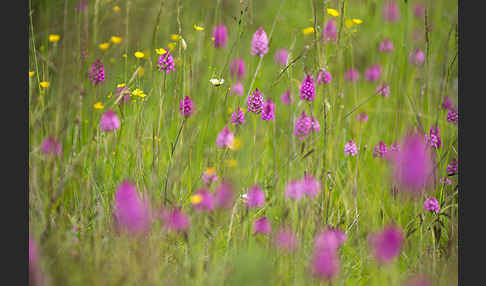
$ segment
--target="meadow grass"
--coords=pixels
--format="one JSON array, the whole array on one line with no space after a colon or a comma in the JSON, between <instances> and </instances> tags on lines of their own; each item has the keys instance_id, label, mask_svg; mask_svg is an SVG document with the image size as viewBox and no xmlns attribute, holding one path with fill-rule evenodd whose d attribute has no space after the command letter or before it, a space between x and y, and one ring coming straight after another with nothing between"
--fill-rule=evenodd
<instances>
[{"instance_id":1,"label":"meadow grass","mask_svg":"<svg viewBox=\"0 0 486 286\"><path fill-rule=\"evenodd\" d=\"M29 71L35 72L29 79L29 234L39 245L42 271L51 285L402 285L405 279L416 274L425 274L433 285L457 285L458 189L457 176L451 177L452 185L438 184L452 158L457 158L457 126L446 120L447 112L439 107L447 95L457 104L457 1L441 0L426 3L426 16L419 19L413 13L414 1L397 1L401 16L397 23L384 22L382 16L383 1L352 0L336 1L272 1L104 0L89 1L86 8L74 11L80 2L30 0ZM406 132L414 128L428 134L432 125L439 126L443 147L434 150L437 166L433 185L426 194L414 199L392 194L393 182L388 161L373 156L373 148L380 140L388 144L401 141ZM190 216L191 224L186 234L167 232L161 220L155 220L148 235L139 238L114 231L114 192L124 179L130 180L154 208L177 206ZM315 235L327 227L336 227L346 232L347 240L339 250L340 263L339 274L332 282L322 281L312 275L310 268ZM214 167L220 180L207 188L213 191L223 179L231 180L238 195L231 209L204 213L195 212L189 197L205 186L201 176L208 167ZM399 256L386 266L376 263L366 237L390 224L395 224L403 230L405 239ZM287 224L297 233L299 248L295 253L286 254L276 250L271 237L253 234L253 221L265 214L275 230ZM321 191L315 199L291 200L283 196L289 180L301 178L309 173L321 183ZM276 104L275 120L265 121L247 110L246 100L256 87ZM333 74L330 84L316 85L316 99L311 103L300 99L299 90L307 72L316 77L321 67ZM321 129L300 142L294 134L294 122L304 109L319 121ZM245 61L244 96L233 95L229 89L234 82L229 71L230 62L239 56ZM261 25L269 36L269 52L262 58L249 55L253 34ZM255 184L264 190L266 201L264 207L247 210L240 196ZM338 41L326 43L320 38L326 22L332 17L325 8L337 9ZM216 147L216 137L226 124L241 142L239 150ZM100 132L100 118L107 109L113 109L121 120L121 128L112 132ZM175 71L166 74L157 69L157 48L169 49L175 61ZM147 97L133 97L129 104L117 104L117 84L125 83L130 90L142 89ZM216 49L211 39L211 31L217 23L224 23L229 31L225 49ZM63 147L59 156L47 156L40 151L42 141L53 134ZM96 86L88 77L91 65L97 58L104 64L105 80ZM179 103L187 94L194 102L195 113L184 121L179 112ZM440 217L423 209L424 199L434 196L442 203ZM379 82L366 81L364 71L373 64L383 67ZM230 123L231 115L239 106L245 109L246 123L236 127ZM424 65L410 65L409 53L419 47L426 55ZM281 48L289 50L288 67L274 63L274 51ZM343 75L351 67L357 68L362 76L357 83L346 82ZM359 146L359 155L350 157L343 152L345 144L351 139ZM385 80L391 89L389 98L376 95L376 85ZM389 37L395 46L392 53L379 53L378 44ZM112 36L119 36L123 40L103 51L98 46ZM288 105L281 102L280 97L289 88L294 102ZM370 116L367 122L356 121L356 116L364 111ZM364 22L347 27L345 19L359 18ZM224 85L212 86L210 78L224 78ZM170 34L181 35L188 48L183 47L182 40L171 41ZM49 34L60 34L60 41L50 43ZM301 30L312 26L316 32L305 35ZM144 52L144 59L134 57L136 51ZM51 83L47 89L40 86L42 80ZM204 27L203 31L194 30L193 24ZM92 107L98 102L103 104L102 110Z\"/></svg>"}]
</instances>

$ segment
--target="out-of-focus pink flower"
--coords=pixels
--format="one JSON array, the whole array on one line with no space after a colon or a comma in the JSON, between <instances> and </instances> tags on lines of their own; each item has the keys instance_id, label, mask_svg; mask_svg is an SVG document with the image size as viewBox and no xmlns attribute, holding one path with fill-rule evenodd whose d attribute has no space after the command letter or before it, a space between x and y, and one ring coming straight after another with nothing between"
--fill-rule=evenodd
<instances>
[{"instance_id":1,"label":"out-of-focus pink flower","mask_svg":"<svg viewBox=\"0 0 486 286\"><path fill-rule=\"evenodd\" d=\"M276 234L274 240L277 247L282 250L286 252L294 252L298 247L298 242L294 233L290 228L281 228Z\"/></svg>"},{"instance_id":2,"label":"out-of-focus pink flower","mask_svg":"<svg viewBox=\"0 0 486 286\"><path fill-rule=\"evenodd\" d=\"M284 66L286 66L288 62L288 51L285 49L279 49L275 54L274 61L278 64Z\"/></svg>"},{"instance_id":3,"label":"out-of-focus pink flower","mask_svg":"<svg viewBox=\"0 0 486 286\"><path fill-rule=\"evenodd\" d=\"M394 178L401 190L404 190L414 195L418 194L427 187L431 182L433 177L434 165L433 157L422 136L418 134L410 134L405 137L400 151L392 152L389 156L393 164Z\"/></svg>"},{"instance_id":4,"label":"out-of-focus pink flower","mask_svg":"<svg viewBox=\"0 0 486 286\"><path fill-rule=\"evenodd\" d=\"M150 230L152 222L152 218L150 214L150 208L148 202L142 200L138 195L135 186L131 184L127 179L119 185L115 194L114 216L115 222L115 228L119 231L124 230L132 234L145 234Z\"/></svg>"},{"instance_id":5,"label":"out-of-focus pink flower","mask_svg":"<svg viewBox=\"0 0 486 286\"><path fill-rule=\"evenodd\" d=\"M215 198L215 206L218 208L229 208L232 206L235 194L231 183L227 181L223 181L218 187L215 192L214 194Z\"/></svg>"},{"instance_id":6,"label":"out-of-focus pink flower","mask_svg":"<svg viewBox=\"0 0 486 286\"><path fill-rule=\"evenodd\" d=\"M253 226L254 232L253 232L255 235L260 233L261 234L265 235L269 235L272 229L270 224L265 216L262 217L255 220Z\"/></svg>"},{"instance_id":7,"label":"out-of-focus pink flower","mask_svg":"<svg viewBox=\"0 0 486 286\"><path fill-rule=\"evenodd\" d=\"M189 227L190 225L190 221L189 216L188 216L178 208L173 208L172 210L166 211L164 212L163 216L164 222L164 226L171 231L178 232L182 232L186 231Z\"/></svg>"},{"instance_id":8,"label":"out-of-focus pink flower","mask_svg":"<svg viewBox=\"0 0 486 286\"><path fill-rule=\"evenodd\" d=\"M218 134L216 141L216 145L219 147L226 147L230 148L233 145L234 141L234 136L227 126L225 126L222 131Z\"/></svg>"},{"instance_id":9,"label":"out-of-focus pink flower","mask_svg":"<svg viewBox=\"0 0 486 286\"><path fill-rule=\"evenodd\" d=\"M248 191L247 196L247 204L248 208L252 208L261 207L265 204L265 196L263 191L256 185L255 185Z\"/></svg>"},{"instance_id":10,"label":"out-of-focus pink flower","mask_svg":"<svg viewBox=\"0 0 486 286\"><path fill-rule=\"evenodd\" d=\"M393 226L389 226L384 229L380 232L374 233L369 236L368 241L373 250L373 253L375 257L380 263L385 264L389 263L394 258L399 255L402 245L404 239L403 232L398 228Z\"/></svg>"},{"instance_id":11,"label":"out-of-focus pink flower","mask_svg":"<svg viewBox=\"0 0 486 286\"><path fill-rule=\"evenodd\" d=\"M397 3L392 1L386 1L383 6L383 12L382 10L383 19L388 22L392 23L396 23L400 18L400 11Z\"/></svg>"}]
</instances>

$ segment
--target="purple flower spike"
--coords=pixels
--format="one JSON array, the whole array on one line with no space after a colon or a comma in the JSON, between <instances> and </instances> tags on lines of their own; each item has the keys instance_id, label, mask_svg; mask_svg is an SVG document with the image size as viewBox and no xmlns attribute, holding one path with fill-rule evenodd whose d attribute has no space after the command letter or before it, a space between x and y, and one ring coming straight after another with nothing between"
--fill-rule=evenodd
<instances>
[{"instance_id":1,"label":"purple flower spike","mask_svg":"<svg viewBox=\"0 0 486 286\"><path fill-rule=\"evenodd\" d=\"M434 212L437 214L439 214L440 210L440 206L439 203L436 198L432 197L425 200L424 205L424 209L428 211Z\"/></svg>"},{"instance_id":2,"label":"purple flower spike","mask_svg":"<svg viewBox=\"0 0 486 286\"><path fill-rule=\"evenodd\" d=\"M229 208L232 206L234 198L234 193L232 185L228 182L227 181L223 181L218 187L215 192L214 194L215 198L215 204L217 208Z\"/></svg>"},{"instance_id":3,"label":"purple flower spike","mask_svg":"<svg viewBox=\"0 0 486 286\"><path fill-rule=\"evenodd\" d=\"M306 175L301 181L300 183L300 187L302 190L303 194L311 198L314 198L319 194L320 190L320 183L310 175Z\"/></svg>"},{"instance_id":4,"label":"purple flower spike","mask_svg":"<svg viewBox=\"0 0 486 286\"><path fill-rule=\"evenodd\" d=\"M120 106L122 104L129 103L130 101L130 96L131 92L129 90L126 86L122 86L117 88L117 98L121 95L123 96L119 102Z\"/></svg>"},{"instance_id":5,"label":"purple flower spike","mask_svg":"<svg viewBox=\"0 0 486 286\"><path fill-rule=\"evenodd\" d=\"M170 71L175 71L175 67L173 58L168 51L164 54L159 56L159 58L157 66L159 66L159 71L165 71L166 74L172 72Z\"/></svg>"},{"instance_id":6,"label":"purple flower spike","mask_svg":"<svg viewBox=\"0 0 486 286\"><path fill-rule=\"evenodd\" d=\"M449 164L448 163L447 170L447 174L450 176L455 175L458 171L458 163L456 159L457 158L453 158Z\"/></svg>"},{"instance_id":7,"label":"purple flower spike","mask_svg":"<svg viewBox=\"0 0 486 286\"><path fill-rule=\"evenodd\" d=\"M423 4L421 3L415 3L413 8L415 17L419 19L423 19L422 18L424 14L425 8Z\"/></svg>"},{"instance_id":8,"label":"purple flower spike","mask_svg":"<svg viewBox=\"0 0 486 286\"><path fill-rule=\"evenodd\" d=\"M331 82L332 78L331 74L327 71L324 69L320 69L319 73L317 77L317 83L320 85L324 83L327 84Z\"/></svg>"},{"instance_id":9,"label":"purple flower spike","mask_svg":"<svg viewBox=\"0 0 486 286\"><path fill-rule=\"evenodd\" d=\"M288 63L288 51L285 49L280 49L275 53L274 62L282 66L286 66Z\"/></svg>"},{"instance_id":10,"label":"purple flower spike","mask_svg":"<svg viewBox=\"0 0 486 286\"><path fill-rule=\"evenodd\" d=\"M400 151L394 152L391 158L393 164L395 181L397 182L400 187L414 195L419 193L430 184L433 177L434 166L433 157L429 149L425 143L422 136L418 134L411 134L405 138Z\"/></svg>"},{"instance_id":11,"label":"purple flower spike","mask_svg":"<svg viewBox=\"0 0 486 286\"><path fill-rule=\"evenodd\" d=\"M251 46L251 55L261 57L268 53L268 40L267 35L263 29L263 27L259 27L253 36Z\"/></svg>"},{"instance_id":12,"label":"purple flower spike","mask_svg":"<svg viewBox=\"0 0 486 286\"><path fill-rule=\"evenodd\" d=\"M56 140L54 136L50 135L42 142L41 148L41 152L47 154L45 155L49 155L53 154L54 155L61 154L62 150L60 143Z\"/></svg>"},{"instance_id":13,"label":"purple flower spike","mask_svg":"<svg viewBox=\"0 0 486 286\"><path fill-rule=\"evenodd\" d=\"M359 80L360 76L359 71L354 68L351 68L345 73L344 78L345 80L351 82L357 82Z\"/></svg>"},{"instance_id":14,"label":"purple flower spike","mask_svg":"<svg viewBox=\"0 0 486 286\"><path fill-rule=\"evenodd\" d=\"M388 97L390 94L390 89L389 85L384 82L377 86L376 91L377 94L382 96L384 97Z\"/></svg>"},{"instance_id":15,"label":"purple flower spike","mask_svg":"<svg viewBox=\"0 0 486 286\"><path fill-rule=\"evenodd\" d=\"M312 126L312 119L305 114L305 111L303 111L300 117L296 119L296 120L294 128L294 134L299 137L297 138L302 141L304 137L308 136L311 130Z\"/></svg>"},{"instance_id":16,"label":"purple flower spike","mask_svg":"<svg viewBox=\"0 0 486 286\"><path fill-rule=\"evenodd\" d=\"M393 44L389 38L386 38L384 41L379 44L379 51L382 52L392 52L394 48Z\"/></svg>"},{"instance_id":17,"label":"purple flower spike","mask_svg":"<svg viewBox=\"0 0 486 286\"><path fill-rule=\"evenodd\" d=\"M425 142L431 146L435 148L439 148L441 147L441 143L440 132L438 126L434 126L436 127L431 127L429 132L429 136L425 135Z\"/></svg>"},{"instance_id":18,"label":"purple flower spike","mask_svg":"<svg viewBox=\"0 0 486 286\"><path fill-rule=\"evenodd\" d=\"M355 142L352 140L351 140L345 144L344 153L348 155L355 156L358 154L358 149Z\"/></svg>"},{"instance_id":19,"label":"purple flower spike","mask_svg":"<svg viewBox=\"0 0 486 286\"><path fill-rule=\"evenodd\" d=\"M293 103L293 97L291 96L290 89L288 89L282 94L281 99L281 101L286 104L288 105L289 104Z\"/></svg>"},{"instance_id":20,"label":"purple flower spike","mask_svg":"<svg viewBox=\"0 0 486 286\"><path fill-rule=\"evenodd\" d=\"M214 44L215 48L225 48L227 40L227 29L224 24L220 24L215 27L212 34L212 37L214 37Z\"/></svg>"},{"instance_id":21,"label":"purple flower spike","mask_svg":"<svg viewBox=\"0 0 486 286\"><path fill-rule=\"evenodd\" d=\"M232 77L237 79L241 79L244 77L245 73L245 67L243 59L239 58L240 59L235 59L232 63L230 67L230 72Z\"/></svg>"},{"instance_id":22,"label":"purple flower spike","mask_svg":"<svg viewBox=\"0 0 486 286\"><path fill-rule=\"evenodd\" d=\"M410 53L409 58L410 63L417 66L423 64L425 59L425 56L421 49L417 48Z\"/></svg>"},{"instance_id":23,"label":"purple flower spike","mask_svg":"<svg viewBox=\"0 0 486 286\"><path fill-rule=\"evenodd\" d=\"M75 11L76 13L81 12L82 12L87 8L88 4L89 3L85 0L81 0L83 1L79 1L77 5L75 7Z\"/></svg>"},{"instance_id":24,"label":"purple flower spike","mask_svg":"<svg viewBox=\"0 0 486 286\"><path fill-rule=\"evenodd\" d=\"M324 41L335 41L337 38L337 29L335 21L335 19L331 18L333 19L328 20L322 33L322 37Z\"/></svg>"},{"instance_id":25,"label":"purple flower spike","mask_svg":"<svg viewBox=\"0 0 486 286\"><path fill-rule=\"evenodd\" d=\"M233 94L237 94L238 96L242 96L244 93L244 88L241 82L236 82L231 88L231 93Z\"/></svg>"},{"instance_id":26,"label":"purple flower spike","mask_svg":"<svg viewBox=\"0 0 486 286\"><path fill-rule=\"evenodd\" d=\"M164 226L169 230L175 232L184 232L188 229L190 225L190 221L189 216L188 216L178 208L173 208L172 210L164 212L163 217L165 222Z\"/></svg>"},{"instance_id":27,"label":"purple flower spike","mask_svg":"<svg viewBox=\"0 0 486 286\"><path fill-rule=\"evenodd\" d=\"M29 238L29 285L43 285L44 279L44 278L41 271L39 257L40 257L38 247L36 242L30 237Z\"/></svg>"},{"instance_id":28,"label":"purple flower spike","mask_svg":"<svg viewBox=\"0 0 486 286\"><path fill-rule=\"evenodd\" d=\"M210 185L213 181L214 182L218 181L218 177L214 168L207 168L203 173L202 178L203 180L206 185Z\"/></svg>"},{"instance_id":29,"label":"purple flower spike","mask_svg":"<svg viewBox=\"0 0 486 286\"><path fill-rule=\"evenodd\" d=\"M421 276L418 276L411 278L407 280L404 284L404 286L432 286L426 278Z\"/></svg>"},{"instance_id":30,"label":"purple flower spike","mask_svg":"<svg viewBox=\"0 0 486 286\"><path fill-rule=\"evenodd\" d=\"M247 196L247 205L249 209L253 208L260 207L264 206L265 202L265 198L264 193L257 185L255 185L248 191Z\"/></svg>"},{"instance_id":31,"label":"purple flower spike","mask_svg":"<svg viewBox=\"0 0 486 286\"><path fill-rule=\"evenodd\" d=\"M398 142L395 142L391 144L389 150L387 150L391 152L400 151L400 146Z\"/></svg>"},{"instance_id":32,"label":"purple flower spike","mask_svg":"<svg viewBox=\"0 0 486 286\"><path fill-rule=\"evenodd\" d=\"M270 224L265 216L259 218L254 221L253 228L254 232L253 233L254 235L258 234L269 235L272 229Z\"/></svg>"},{"instance_id":33,"label":"purple flower spike","mask_svg":"<svg viewBox=\"0 0 486 286\"><path fill-rule=\"evenodd\" d=\"M110 109L109 108L102 116L100 122L100 127L101 131L112 131L120 128L120 121L118 117L114 111Z\"/></svg>"},{"instance_id":34,"label":"purple flower spike","mask_svg":"<svg viewBox=\"0 0 486 286\"><path fill-rule=\"evenodd\" d=\"M247 103L248 111L251 112L259 114L262 111L264 102L263 95L258 89L257 87L251 95L249 95Z\"/></svg>"},{"instance_id":35,"label":"purple flower spike","mask_svg":"<svg viewBox=\"0 0 486 286\"><path fill-rule=\"evenodd\" d=\"M289 228L281 228L276 234L274 240L276 246L283 251L288 253L296 251L298 247L298 242L295 235L291 229Z\"/></svg>"},{"instance_id":36,"label":"purple flower spike","mask_svg":"<svg viewBox=\"0 0 486 286\"><path fill-rule=\"evenodd\" d=\"M95 86L96 85L104 81L105 79L105 75L104 66L99 58L92 64L91 69L89 76L90 80L94 82Z\"/></svg>"},{"instance_id":37,"label":"purple flower spike","mask_svg":"<svg viewBox=\"0 0 486 286\"><path fill-rule=\"evenodd\" d=\"M216 145L219 147L226 147L230 148L234 143L234 136L227 126L226 125L218 135L216 141Z\"/></svg>"},{"instance_id":38,"label":"purple flower spike","mask_svg":"<svg viewBox=\"0 0 486 286\"><path fill-rule=\"evenodd\" d=\"M379 141L379 142L374 148L373 158L374 157L383 157L385 156L387 152L387 148L386 144L381 141Z\"/></svg>"},{"instance_id":39,"label":"purple flower spike","mask_svg":"<svg viewBox=\"0 0 486 286\"><path fill-rule=\"evenodd\" d=\"M311 263L311 267L313 275L321 279L326 280L332 280L338 275L339 271L339 267L340 261L336 251L325 250L327 251L320 251L315 253L312 259Z\"/></svg>"},{"instance_id":40,"label":"purple flower spike","mask_svg":"<svg viewBox=\"0 0 486 286\"><path fill-rule=\"evenodd\" d=\"M239 106L238 109L238 110L234 112L233 113L231 119L231 123L237 125L239 125L245 123L245 115L243 111Z\"/></svg>"},{"instance_id":41,"label":"purple flower spike","mask_svg":"<svg viewBox=\"0 0 486 286\"><path fill-rule=\"evenodd\" d=\"M383 19L388 22L393 23L397 22L400 18L400 11L397 3L391 1L387 1L383 6Z\"/></svg>"},{"instance_id":42,"label":"purple flower spike","mask_svg":"<svg viewBox=\"0 0 486 286\"><path fill-rule=\"evenodd\" d=\"M447 121L452 123L456 125L458 124L458 113L455 108L451 107L448 112L446 119Z\"/></svg>"},{"instance_id":43,"label":"purple flower spike","mask_svg":"<svg viewBox=\"0 0 486 286\"><path fill-rule=\"evenodd\" d=\"M373 82L378 80L380 76L382 71L382 67L378 65L375 64L366 69L365 74L366 80Z\"/></svg>"},{"instance_id":44,"label":"purple flower spike","mask_svg":"<svg viewBox=\"0 0 486 286\"><path fill-rule=\"evenodd\" d=\"M189 96L185 96L180 102L179 110L181 115L185 117L185 118L189 118L194 112L194 104L190 97Z\"/></svg>"},{"instance_id":45,"label":"purple flower spike","mask_svg":"<svg viewBox=\"0 0 486 286\"><path fill-rule=\"evenodd\" d=\"M376 259L382 264L386 264L392 261L395 257L399 255L404 238L402 231L396 227L391 226L386 228L383 231L369 235L369 244L373 249L373 253Z\"/></svg>"},{"instance_id":46,"label":"purple flower spike","mask_svg":"<svg viewBox=\"0 0 486 286\"><path fill-rule=\"evenodd\" d=\"M356 120L363 122L367 122L368 120L368 116L366 112L362 112L358 114L356 118Z\"/></svg>"},{"instance_id":47,"label":"purple flower spike","mask_svg":"<svg viewBox=\"0 0 486 286\"><path fill-rule=\"evenodd\" d=\"M291 198L295 200L300 200L303 196L304 194L301 182L300 181L292 180L291 182L286 185L286 188L284 196L288 198Z\"/></svg>"},{"instance_id":48,"label":"purple flower spike","mask_svg":"<svg viewBox=\"0 0 486 286\"><path fill-rule=\"evenodd\" d=\"M151 226L152 220L148 203L141 200L138 195L135 187L128 180L124 180L117 189L115 196L114 216L115 222L115 228L119 231L124 230L133 235L140 234L145 234L150 230Z\"/></svg>"},{"instance_id":49,"label":"purple flower spike","mask_svg":"<svg viewBox=\"0 0 486 286\"><path fill-rule=\"evenodd\" d=\"M194 195L193 197L197 198L195 201L194 199L192 204L194 208L198 211L209 212L213 210L214 208L214 199L213 195L203 188Z\"/></svg>"},{"instance_id":50,"label":"purple flower spike","mask_svg":"<svg viewBox=\"0 0 486 286\"><path fill-rule=\"evenodd\" d=\"M269 99L265 101L261 114L261 119L267 121L269 121L274 120L275 104L271 101L273 100Z\"/></svg>"},{"instance_id":51,"label":"purple flower spike","mask_svg":"<svg viewBox=\"0 0 486 286\"><path fill-rule=\"evenodd\" d=\"M450 178L444 177L440 179L439 182L441 184L446 185L450 185L452 184L451 180L448 179Z\"/></svg>"},{"instance_id":52,"label":"purple flower spike","mask_svg":"<svg viewBox=\"0 0 486 286\"><path fill-rule=\"evenodd\" d=\"M346 234L342 231L338 229L328 229L322 232L321 232L315 237L313 250L316 252L329 251L336 251L347 239Z\"/></svg>"},{"instance_id":53,"label":"purple flower spike","mask_svg":"<svg viewBox=\"0 0 486 286\"><path fill-rule=\"evenodd\" d=\"M443 110L447 110L451 108L452 107L452 103L449 97L447 96L445 96L444 100L441 106L441 107Z\"/></svg>"},{"instance_id":54,"label":"purple flower spike","mask_svg":"<svg viewBox=\"0 0 486 286\"><path fill-rule=\"evenodd\" d=\"M313 117L311 118L312 124L312 131L317 133L320 129L320 125L318 121L318 120Z\"/></svg>"},{"instance_id":55,"label":"purple flower spike","mask_svg":"<svg viewBox=\"0 0 486 286\"><path fill-rule=\"evenodd\" d=\"M315 90L314 79L308 74L302 83L300 91L301 97L302 100L306 100L310 102L311 102L314 100L315 94Z\"/></svg>"}]
</instances>

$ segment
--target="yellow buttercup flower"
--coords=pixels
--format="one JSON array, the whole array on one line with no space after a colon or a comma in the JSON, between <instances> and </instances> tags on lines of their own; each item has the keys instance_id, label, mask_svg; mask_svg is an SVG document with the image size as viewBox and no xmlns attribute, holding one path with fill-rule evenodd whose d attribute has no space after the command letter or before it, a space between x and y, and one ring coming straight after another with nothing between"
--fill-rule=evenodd
<instances>
[{"instance_id":1,"label":"yellow buttercup flower","mask_svg":"<svg viewBox=\"0 0 486 286\"><path fill-rule=\"evenodd\" d=\"M183 37L180 35L176 34L172 34L171 33L170 38L172 41L177 41L181 39Z\"/></svg>"},{"instance_id":2,"label":"yellow buttercup flower","mask_svg":"<svg viewBox=\"0 0 486 286\"><path fill-rule=\"evenodd\" d=\"M135 57L140 59L143 58L145 57L143 56L145 56L143 52L138 51L134 53Z\"/></svg>"},{"instance_id":3,"label":"yellow buttercup flower","mask_svg":"<svg viewBox=\"0 0 486 286\"><path fill-rule=\"evenodd\" d=\"M144 74L144 70L141 66L140 68L137 75L140 77L142 77Z\"/></svg>"},{"instance_id":4,"label":"yellow buttercup flower","mask_svg":"<svg viewBox=\"0 0 486 286\"><path fill-rule=\"evenodd\" d=\"M235 151L240 149L242 144L241 145L241 141L240 139L235 137L233 142L232 144L228 146L231 150Z\"/></svg>"},{"instance_id":5,"label":"yellow buttercup flower","mask_svg":"<svg viewBox=\"0 0 486 286\"><path fill-rule=\"evenodd\" d=\"M137 88L138 89L135 89L132 93L133 96L139 96L144 93L143 91Z\"/></svg>"},{"instance_id":6,"label":"yellow buttercup flower","mask_svg":"<svg viewBox=\"0 0 486 286\"><path fill-rule=\"evenodd\" d=\"M207 168L205 171L205 172L207 175L211 175L215 174L216 171L214 167L209 167L211 168Z\"/></svg>"},{"instance_id":7,"label":"yellow buttercup flower","mask_svg":"<svg viewBox=\"0 0 486 286\"><path fill-rule=\"evenodd\" d=\"M50 34L49 37L49 42L53 42L54 43L59 41L60 39L60 35L54 34Z\"/></svg>"},{"instance_id":8,"label":"yellow buttercup flower","mask_svg":"<svg viewBox=\"0 0 486 286\"><path fill-rule=\"evenodd\" d=\"M115 13L118 13L120 11L120 7L116 5L112 8Z\"/></svg>"},{"instance_id":9,"label":"yellow buttercup flower","mask_svg":"<svg viewBox=\"0 0 486 286\"><path fill-rule=\"evenodd\" d=\"M193 26L196 31L203 31L204 29L204 27L199 26L195 24Z\"/></svg>"},{"instance_id":10,"label":"yellow buttercup flower","mask_svg":"<svg viewBox=\"0 0 486 286\"><path fill-rule=\"evenodd\" d=\"M103 51L105 51L109 48L110 44L109 42L107 42L99 44L99 48Z\"/></svg>"},{"instance_id":11,"label":"yellow buttercup flower","mask_svg":"<svg viewBox=\"0 0 486 286\"><path fill-rule=\"evenodd\" d=\"M354 23L359 25L360 24L364 22L360 19L355 19L357 18L351 20L354 22Z\"/></svg>"},{"instance_id":12,"label":"yellow buttercup flower","mask_svg":"<svg viewBox=\"0 0 486 286\"><path fill-rule=\"evenodd\" d=\"M118 44L122 42L122 38L117 36L112 36L111 39L110 39L113 44Z\"/></svg>"},{"instance_id":13,"label":"yellow buttercup flower","mask_svg":"<svg viewBox=\"0 0 486 286\"><path fill-rule=\"evenodd\" d=\"M331 8L327 8L327 13L330 15L335 17L339 16L339 12L336 10Z\"/></svg>"},{"instance_id":14,"label":"yellow buttercup flower","mask_svg":"<svg viewBox=\"0 0 486 286\"><path fill-rule=\"evenodd\" d=\"M126 84L124 83L120 83L122 84L118 84L117 87L117 88L121 88L126 86Z\"/></svg>"},{"instance_id":15,"label":"yellow buttercup flower","mask_svg":"<svg viewBox=\"0 0 486 286\"><path fill-rule=\"evenodd\" d=\"M103 102L98 102L94 104L94 108L97 109L103 109L104 107L102 103Z\"/></svg>"},{"instance_id":16,"label":"yellow buttercup flower","mask_svg":"<svg viewBox=\"0 0 486 286\"><path fill-rule=\"evenodd\" d=\"M344 24L346 24L344 25L348 28L351 28L354 24L354 22L350 19L346 19Z\"/></svg>"},{"instance_id":17,"label":"yellow buttercup flower","mask_svg":"<svg viewBox=\"0 0 486 286\"><path fill-rule=\"evenodd\" d=\"M33 77L35 73L36 72L33 71L29 72L29 77Z\"/></svg>"},{"instance_id":18,"label":"yellow buttercup flower","mask_svg":"<svg viewBox=\"0 0 486 286\"><path fill-rule=\"evenodd\" d=\"M164 49L162 48L158 48L160 49L155 49L156 53L159 55L164 55L167 51Z\"/></svg>"},{"instance_id":19,"label":"yellow buttercup flower","mask_svg":"<svg viewBox=\"0 0 486 286\"><path fill-rule=\"evenodd\" d=\"M176 45L176 43L170 42L172 43L168 43L169 50L171 51L175 49Z\"/></svg>"},{"instance_id":20,"label":"yellow buttercup flower","mask_svg":"<svg viewBox=\"0 0 486 286\"><path fill-rule=\"evenodd\" d=\"M306 35L314 33L314 28L312 27L308 27L304 29L303 30L303 34Z\"/></svg>"},{"instance_id":21,"label":"yellow buttercup flower","mask_svg":"<svg viewBox=\"0 0 486 286\"><path fill-rule=\"evenodd\" d=\"M198 194L196 195L192 195L190 198L191 203L195 205L201 203L203 198L202 199L202 195Z\"/></svg>"},{"instance_id":22,"label":"yellow buttercup flower","mask_svg":"<svg viewBox=\"0 0 486 286\"><path fill-rule=\"evenodd\" d=\"M230 159L232 160L227 160L226 163L229 168L231 168L237 166L237 161L234 159Z\"/></svg>"},{"instance_id":23,"label":"yellow buttercup flower","mask_svg":"<svg viewBox=\"0 0 486 286\"><path fill-rule=\"evenodd\" d=\"M41 87L46 88L48 88L50 85L50 83L45 81L43 81L39 83Z\"/></svg>"}]
</instances>

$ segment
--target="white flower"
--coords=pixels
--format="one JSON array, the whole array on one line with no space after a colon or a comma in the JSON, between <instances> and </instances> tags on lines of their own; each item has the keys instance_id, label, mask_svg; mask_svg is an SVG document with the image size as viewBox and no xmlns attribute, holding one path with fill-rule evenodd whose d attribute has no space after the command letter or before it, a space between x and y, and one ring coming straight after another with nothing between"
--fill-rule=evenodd
<instances>
[{"instance_id":1,"label":"white flower","mask_svg":"<svg viewBox=\"0 0 486 286\"><path fill-rule=\"evenodd\" d=\"M212 78L214 79L210 79L210 83L214 86L219 86L223 84L224 83L224 79L220 79Z\"/></svg>"}]
</instances>

